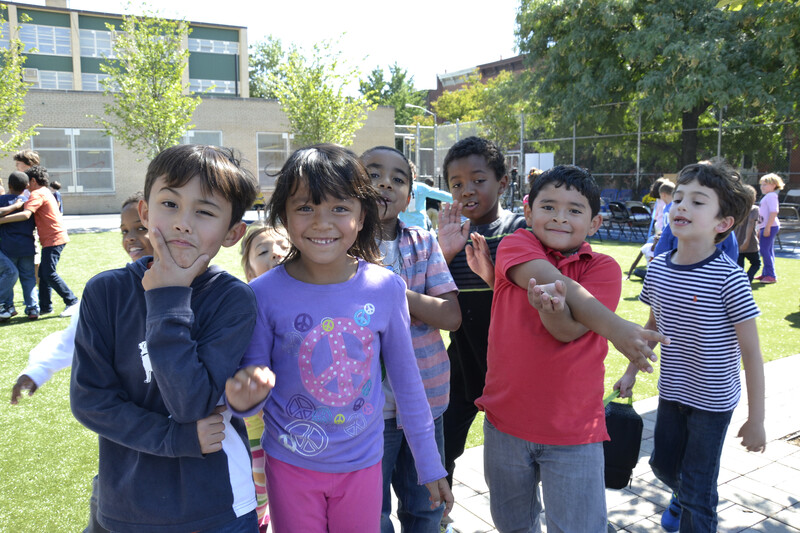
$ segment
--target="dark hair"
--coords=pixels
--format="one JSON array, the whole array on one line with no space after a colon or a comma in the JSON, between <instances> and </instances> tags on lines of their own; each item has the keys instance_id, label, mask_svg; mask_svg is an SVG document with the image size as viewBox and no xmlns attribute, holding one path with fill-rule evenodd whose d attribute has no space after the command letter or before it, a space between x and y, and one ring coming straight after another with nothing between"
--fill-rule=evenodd
<instances>
[{"instance_id":1,"label":"dark hair","mask_svg":"<svg viewBox=\"0 0 800 533\"><path fill-rule=\"evenodd\" d=\"M10 174L8 178L8 184L10 191L21 192L27 188L29 183L29 177L25 172L15 171Z\"/></svg>"},{"instance_id":2,"label":"dark hair","mask_svg":"<svg viewBox=\"0 0 800 533\"><path fill-rule=\"evenodd\" d=\"M51 182L50 183L50 187L55 190L60 190L62 187L61 183L59 181L55 180Z\"/></svg>"},{"instance_id":3,"label":"dark hair","mask_svg":"<svg viewBox=\"0 0 800 533\"><path fill-rule=\"evenodd\" d=\"M478 155L483 156L486 160L487 164L493 171L497 180L501 180L507 173L505 159L498 145L489 140L474 136L470 136L457 142L448 150L443 163L443 175L449 187L449 177L448 168L449 164L456 160L465 158L471 155Z\"/></svg>"},{"instance_id":4,"label":"dark hair","mask_svg":"<svg viewBox=\"0 0 800 533\"><path fill-rule=\"evenodd\" d=\"M600 206L600 188L590 172L586 169L571 165L559 165L545 171L538 176L534 181L531 188L528 199L529 206L533 205L534 200L543 187L549 184L553 184L557 188L565 185L568 189L575 189L586 198L590 206L592 219L599 214Z\"/></svg>"},{"instance_id":5,"label":"dark hair","mask_svg":"<svg viewBox=\"0 0 800 533\"><path fill-rule=\"evenodd\" d=\"M126 198L122 204L121 209L123 210L129 205L133 204L137 204L142 200L144 200L144 195L142 191L138 191Z\"/></svg>"},{"instance_id":6,"label":"dark hair","mask_svg":"<svg viewBox=\"0 0 800 533\"><path fill-rule=\"evenodd\" d=\"M38 165L34 165L25 171L28 177L33 180L41 187L47 187L49 184L49 176L46 168L42 166Z\"/></svg>"},{"instance_id":7,"label":"dark hair","mask_svg":"<svg viewBox=\"0 0 800 533\"><path fill-rule=\"evenodd\" d=\"M15 153L13 157L13 161L18 161L30 166L36 166L40 164L40 159L38 153L34 151L30 150L22 150Z\"/></svg>"},{"instance_id":8,"label":"dark hair","mask_svg":"<svg viewBox=\"0 0 800 533\"><path fill-rule=\"evenodd\" d=\"M168 187L182 187L196 176L200 178L203 192L208 195L217 193L231 203L232 210L229 228L241 220L246 210L252 206L259 191L258 183L251 173L244 168L239 157L232 149L200 144L184 144L168 148L159 153L150 163L147 170L144 189L144 198L147 202L153 185L158 178L163 177Z\"/></svg>"},{"instance_id":9,"label":"dark hair","mask_svg":"<svg viewBox=\"0 0 800 533\"><path fill-rule=\"evenodd\" d=\"M734 218L734 224L726 231L717 235L714 243L721 243L735 227L747 218L752 202L739 174L727 164L721 163L697 163L685 166L680 172L677 181L678 186L687 184L693 181L697 181L699 185L710 188L716 192L719 200L718 218L722 218L730 216Z\"/></svg>"},{"instance_id":10,"label":"dark hair","mask_svg":"<svg viewBox=\"0 0 800 533\"><path fill-rule=\"evenodd\" d=\"M381 234L381 227L378 206L380 196L372 186L366 168L352 151L333 144L318 144L296 150L288 159L278 173L274 191L268 204L269 224L274 227L281 225L287 228L286 205L291 195L295 193L301 182L306 184L309 190L312 202L318 206L328 195L340 199L355 198L359 200L364 216L363 226L348 253L372 263L379 263L380 257L377 241ZM293 244L284 262L288 262L300 256L299 250Z\"/></svg>"},{"instance_id":11,"label":"dark hair","mask_svg":"<svg viewBox=\"0 0 800 533\"><path fill-rule=\"evenodd\" d=\"M660 187L665 182L670 180L662 176L658 178L654 181L648 194L650 196L656 199L658 199Z\"/></svg>"},{"instance_id":12,"label":"dark hair","mask_svg":"<svg viewBox=\"0 0 800 533\"><path fill-rule=\"evenodd\" d=\"M405 155L400 151L395 148L381 145L370 148L361 154L360 158L363 162L364 157L374 152L379 151L386 151L394 153L401 157L408 167L408 172L409 184L414 180L414 176L412 172L411 163Z\"/></svg>"}]
</instances>

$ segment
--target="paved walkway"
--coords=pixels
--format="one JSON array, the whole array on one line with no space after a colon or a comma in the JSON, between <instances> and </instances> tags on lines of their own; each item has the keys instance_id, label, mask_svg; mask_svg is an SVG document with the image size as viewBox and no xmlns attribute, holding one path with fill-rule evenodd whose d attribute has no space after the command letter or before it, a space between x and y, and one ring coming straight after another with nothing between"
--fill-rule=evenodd
<instances>
[{"instance_id":1,"label":"paved walkway","mask_svg":"<svg viewBox=\"0 0 800 533\"><path fill-rule=\"evenodd\" d=\"M742 448L736 434L747 416L746 394L734 413L723 451L720 477L719 532L800 532L800 386L800 354L766 364L766 418L767 448L764 454L748 453ZM657 397L633 403L635 408L644 419L644 431L639 463L634 471L633 481L627 489L606 491L609 520L618 531L637 532L661 532L660 517L669 501L670 492L651 472L648 461L651 450ZM454 520L454 528L461 533L494 532L489 507L489 493L483 477L483 446L470 449L457 461L453 491L457 503L451 515Z\"/></svg>"}]
</instances>

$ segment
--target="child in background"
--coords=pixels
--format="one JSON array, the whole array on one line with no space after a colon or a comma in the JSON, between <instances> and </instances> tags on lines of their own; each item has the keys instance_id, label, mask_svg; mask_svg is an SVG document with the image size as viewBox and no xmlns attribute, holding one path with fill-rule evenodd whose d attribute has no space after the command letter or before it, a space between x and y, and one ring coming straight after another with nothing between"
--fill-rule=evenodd
<instances>
[{"instance_id":1,"label":"child in background","mask_svg":"<svg viewBox=\"0 0 800 533\"><path fill-rule=\"evenodd\" d=\"M290 247L287 237L281 228L273 228L260 221L250 224L241 244L242 265L248 283L275 267L284 259ZM244 419L247 429L252 460L252 470L256 491L259 532L264 533L268 530L269 520L265 470L265 457L261 442L264 431L264 422L260 415L254 415Z\"/></svg>"},{"instance_id":2,"label":"child in background","mask_svg":"<svg viewBox=\"0 0 800 533\"><path fill-rule=\"evenodd\" d=\"M750 262L750 267L746 270L749 281L752 283L756 273L760 270L761 264L759 249L759 240L757 226L759 215L759 206L755 204L756 198L756 191L751 185L743 185L750 199L752 205L746 220L739 224L734 231L737 241L739 249L737 263L743 270L745 265L745 259Z\"/></svg>"},{"instance_id":3,"label":"child in background","mask_svg":"<svg viewBox=\"0 0 800 533\"><path fill-rule=\"evenodd\" d=\"M486 413L484 459L486 480L490 490L492 518L499 531L532 531L538 529L541 506L537 485L541 479L548 531L604 532L607 528L602 441L607 440L603 402L604 360L608 349L606 339L589 329L602 332L617 343L634 342L621 350L643 367L648 367L646 357L655 358L646 341L664 338L614 315L621 291L621 272L618 264L610 257L592 252L585 240L600 228L600 190L590 173L575 166L556 166L540 175L534 182L524 214L531 231L521 229L503 240L497 250L496 270L492 270L485 241L476 235L474 244L477 254L489 268L480 271L490 286L495 286L489 335L488 370L484 392L475 404Z\"/></svg>"},{"instance_id":4,"label":"child in background","mask_svg":"<svg viewBox=\"0 0 800 533\"><path fill-rule=\"evenodd\" d=\"M754 278L762 283L769 284L776 282L774 243L780 228L780 222L777 216L779 211L779 200L777 191L782 190L785 184L779 175L772 173L762 176L759 182L761 191L763 195L759 204L759 220L758 224L760 253L763 260L763 266L762 275Z\"/></svg>"},{"instance_id":5,"label":"child in background","mask_svg":"<svg viewBox=\"0 0 800 533\"><path fill-rule=\"evenodd\" d=\"M121 533L145 531L253 531L257 529L256 501L245 425L238 419L232 421L221 400L226 380L235 373L254 327L256 307L252 291L241 281L209 263L222 246L234 246L246 231L241 217L254 201L259 185L230 150L204 145L176 145L161 152L149 163L139 215L154 248L154 255L97 275L86 284L76 336L70 393L72 412L81 423L99 434L98 520L107 529Z\"/></svg>"},{"instance_id":6,"label":"child in background","mask_svg":"<svg viewBox=\"0 0 800 533\"><path fill-rule=\"evenodd\" d=\"M0 322L6 321L17 314L14 305L14 286L18 277L22 288L25 313L30 320L39 318L38 301L36 292L34 222L32 218L16 222L0 225ZM27 189L29 178L24 172L17 171L10 174L8 180L9 194L0 196L0 207L16 204L24 200L22 195Z\"/></svg>"},{"instance_id":7,"label":"child in background","mask_svg":"<svg viewBox=\"0 0 800 533\"><path fill-rule=\"evenodd\" d=\"M382 231L378 242L384 265L402 278L406 285L406 297L411 317L411 336L418 367L434 421L436 442L440 455L444 457L444 441L442 416L447 407L449 398L450 364L439 329L453 331L460 325L461 317L457 299L457 290L434 235L419 227L406 225L399 217L408 203L411 195L411 170L407 158L395 148L380 146L367 150L360 158L383 202L379 209ZM394 529L391 520L391 487L399 497L397 514L403 532L438 533L444 506L430 510L427 489L417 483L412 452L403 432L403 421L397 412L392 387L388 379L382 383L386 401L384 408L383 502L381 520L381 533L392 533Z\"/></svg>"},{"instance_id":8,"label":"child in background","mask_svg":"<svg viewBox=\"0 0 800 533\"><path fill-rule=\"evenodd\" d=\"M508 179L504 157L498 146L491 141L473 136L461 140L450 148L443 163L444 175L453 196L453 204L443 204L439 216L439 244L459 291L458 298L462 319L461 326L450 335L451 342L447 350L451 361L450 402L443 419L445 440L445 465L451 485L456 459L462 455L470 427L478 411L473 402L483 393L486 370L486 355L493 290L469 267L467 253L472 251L470 232L484 236L493 260L498 245L504 237L525 226L524 216L501 209L499 200L508 185ZM468 220L462 225L461 220L462 213Z\"/></svg>"},{"instance_id":9,"label":"child in background","mask_svg":"<svg viewBox=\"0 0 800 533\"><path fill-rule=\"evenodd\" d=\"M661 219L656 221L656 228L657 234L660 234L669 223L669 210L671 209L673 201L673 195L675 188L675 184L668 180L665 180L659 188L660 201L665 205L663 206Z\"/></svg>"},{"instance_id":10,"label":"child in background","mask_svg":"<svg viewBox=\"0 0 800 533\"><path fill-rule=\"evenodd\" d=\"M701 163L685 166L679 174L670 223L679 244L675 251L657 256L650 265L639 300L651 307L647 327L655 327L671 339L670 345L662 345L659 383L659 398L651 464L654 475L674 491L670 504L662 516L661 525L668 531L717 532L717 481L723 444L733 411L741 396L740 359L743 363L747 384L748 418L737 434L748 451L764 451L766 440L764 426L764 372L755 318L759 314L746 275L737 265L715 247L750 211L750 198L736 172L722 165ZM637 369L630 365L622 378L614 385L622 397L630 396Z\"/></svg>"},{"instance_id":11,"label":"child in background","mask_svg":"<svg viewBox=\"0 0 800 533\"><path fill-rule=\"evenodd\" d=\"M62 199L60 191L62 187L59 181L55 180L50 183L50 189L54 196L58 204L60 213L63 214L63 208Z\"/></svg>"},{"instance_id":12,"label":"child in background","mask_svg":"<svg viewBox=\"0 0 800 533\"><path fill-rule=\"evenodd\" d=\"M366 170L353 152L334 145L316 145L294 151L279 173L269 207L270 223L286 228L292 247L284 263L251 282L258 304L256 328L239 372L226 384L227 403L239 417L263 411L266 429L261 443L265 449L271 524L277 533L308 531L379 531L381 502L381 471L384 394L380 386L382 361L392 386L406 435L414 455L419 483L427 485L432 509L445 501L447 513L453 504L436 444L433 421L413 352L405 285L400 278L377 264L380 229L377 192L372 188Z\"/></svg>"}]
</instances>

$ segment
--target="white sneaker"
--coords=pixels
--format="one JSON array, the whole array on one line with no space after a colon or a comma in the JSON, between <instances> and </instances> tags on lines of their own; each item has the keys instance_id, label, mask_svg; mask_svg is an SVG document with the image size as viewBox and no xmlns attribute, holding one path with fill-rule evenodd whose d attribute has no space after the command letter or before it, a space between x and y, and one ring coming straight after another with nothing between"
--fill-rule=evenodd
<instances>
[{"instance_id":1,"label":"white sneaker","mask_svg":"<svg viewBox=\"0 0 800 533\"><path fill-rule=\"evenodd\" d=\"M69 306L65 308L65 309L59 316L63 318L64 317L71 317L76 314L79 310L79 302L76 302L76 303Z\"/></svg>"}]
</instances>

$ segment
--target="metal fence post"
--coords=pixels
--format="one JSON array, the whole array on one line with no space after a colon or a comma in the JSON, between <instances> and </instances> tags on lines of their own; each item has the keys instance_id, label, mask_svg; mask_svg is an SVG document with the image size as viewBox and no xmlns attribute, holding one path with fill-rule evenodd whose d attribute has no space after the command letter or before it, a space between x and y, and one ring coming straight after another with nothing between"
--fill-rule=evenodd
<instances>
[{"instance_id":1,"label":"metal fence post","mask_svg":"<svg viewBox=\"0 0 800 533\"><path fill-rule=\"evenodd\" d=\"M640 166L641 144L642 127L641 126L641 107L638 110L638 119L637 142L636 169L636 194L638 195L639 190L640 176Z\"/></svg>"},{"instance_id":2,"label":"metal fence post","mask_svg":"<svg viewBox=\"0 0 800 533\"><path fill-rule=\"evenodd\" d=\"M722 122L723 118L722 115L723 111L721 105L718 111L718 139L717 154L717 158L721 158L721 154L722 132Z\"/></svg>"},{"instance_id":3,"label":"metal fence post","mask_svg":"<svg viewBox=\"0 0 800 533\"><path fill-rule=\"evenodd\" d=\"M576 122L574 122L573 125L572 146L572 166L576 165Z\"/></svg>"},{"instance_id":4,"label":"metal fence post","mask_svg":"<svg viewBox=\"0 0 800 533\"><path fill-rule=\"evenodd\" d=\"M418 175L421 173L420 162L420 150L421 146L420 129L420 125L417 121L416 128L416 134L415 159L415 163Z\"/></svg>"},{"instance_id":5,"label":"metal fence post","mask_svg":"<svg viewBox=\"0 0 800 533\"><path fill-rule=\"evenodd\" d=\"M460 141L460 119L456 119L456 142Z\"/></svg>"}]
</instances>

